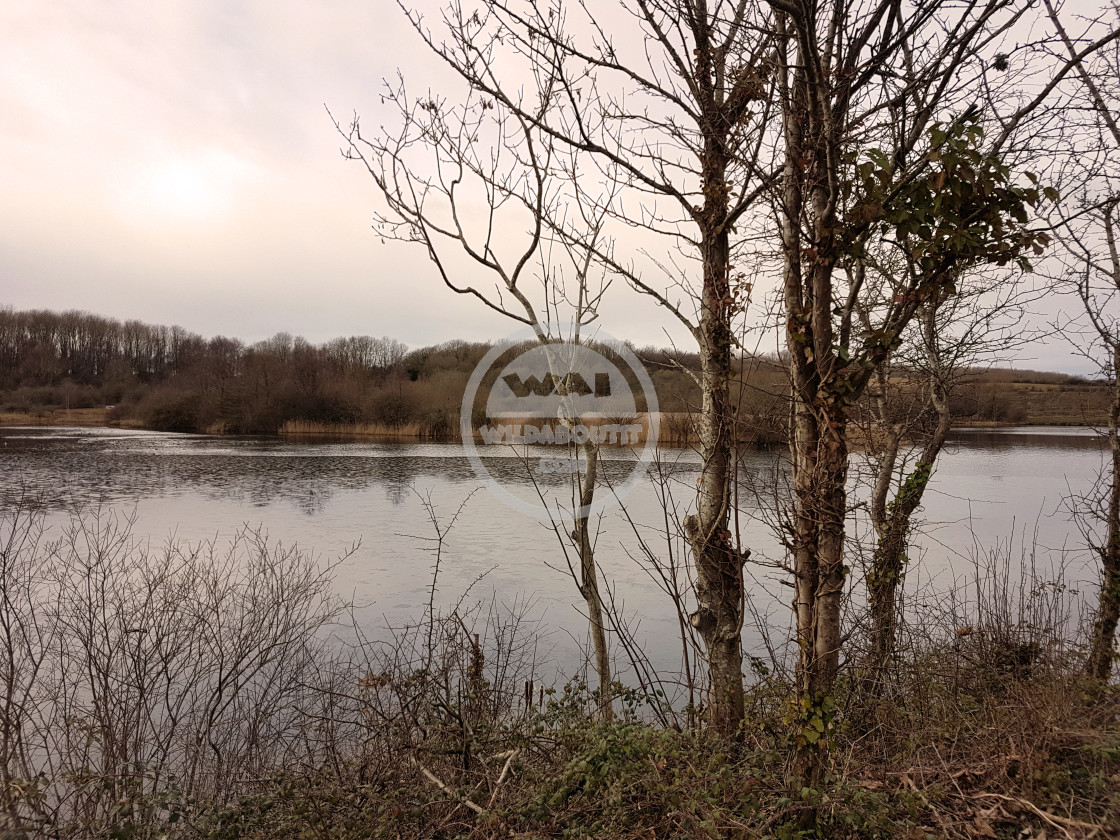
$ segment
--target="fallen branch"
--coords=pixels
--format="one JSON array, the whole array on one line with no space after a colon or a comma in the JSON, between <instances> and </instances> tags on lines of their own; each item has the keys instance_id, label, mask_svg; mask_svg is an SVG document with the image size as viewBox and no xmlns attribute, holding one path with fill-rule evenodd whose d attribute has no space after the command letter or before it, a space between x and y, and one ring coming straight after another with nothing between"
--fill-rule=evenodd
<instances>
[{"instance_id":1,"label":"fallen branch","mask_svg":"<svg viewBox=\"0 0 1120 840\"><path fill-rule=\"evenodd\" d=\"M499 789L506 778L511 766L512 761L520 751L515 749L508 752L505 763L496 783L491 797L487 807L492 807L498 794Z\"/></svg>"},{"instance_id":2,"label":"fallen branch","mask_svg":"<svg viewBox=\"0 0 1120 840\"><path fill-rule=\"evenodd\" d=\"M1027 800L1019 798L996 793L980 793L972 796L976 798L993 798L1017 804L1028 809L1061 831L1068 837L1073 837L1066 829L1071 828L1086 830L1091 830L1090 838L1102 831L1100 826L1069 818L1064 817L1042 810Z\"/></svg>"},{"instance_id":3,"label":"fallen branch","mask_svg":"<svg viewBox=\"0 0 1120 840\"><path fill-rule=\"evenodd\" d=\"M411 761L422 773L426 778L442 790L450 795L463 805L465 805L479 815L485 813L484 809L476 803L454 791L428 769L417 759L413 756L409 756Z\"/></svg>"}]
</instances>

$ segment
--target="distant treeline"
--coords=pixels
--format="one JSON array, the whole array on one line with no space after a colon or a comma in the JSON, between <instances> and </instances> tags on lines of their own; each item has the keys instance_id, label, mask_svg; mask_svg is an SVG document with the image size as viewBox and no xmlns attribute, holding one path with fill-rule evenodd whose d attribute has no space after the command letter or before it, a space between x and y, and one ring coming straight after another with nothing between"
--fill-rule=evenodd
<instances>
[{"instance_id":1,"label":"distant treeline","mask_svg":"<svg viewBox=\"0 0 1120 840\"><path fill-rule=\"evenodd\" d=\"M454 437L458 432L460 407L467 380L492 344L456 341L410 350L400 340L355 335L316 345L283 332L253 345L222 336L208 339L183 329L114 319L77 311L12 310L0 308L0 408L9 413L36 415L51 411L112 406L109 419L128 425L171 431L255 434L274 434L287 424L287 430L362 430L362 434L398 434L435 439ZM1082 378L1053 373L997 370L976 375L974 385L955 398L955 414L974 421L1030 422L1032 394L1020 392L1027 383L1076 391L1097 388ZM773 443L783 438L788 415L788 389L783 363L769 357L744 357L737 362L741 383L732 398L740 408L739 440ZM689 415L698 406L699 390L692 376L699 371L699 358L693 353L649 347L632 349L645 364L656 389L666 440L683 443L692 438ZM1056 394L1044 396L1052 405Z\"/></svg>"},{"instance_id":2,"label":"distant treeline","mask_svg":"<svg viewBox=\"0 0 1120 840\"><path fill-rule=\"evenodd\" d=\"M181 431L226 431L248 433L274 433L285 420L296 418L322 422L343 422L359 419L374 410L393 420L405 410L405 398L397 380L407 377L407 346L391 338L343 337L318 346L284 333L251 345L223 336L207 339L183 329L107 318L83 312L17 311L0 309L0 386L6 411L29 412L46 409L114 406L114 418L158 429Z\"/></svg>"},{"instance_id":3,"label":"distant treeline","mask_svg":"<svg viewBox=\"0 0 1120 840\"><path fill-rule=\"evenodd\" d=\"M283 332L253 345L222 336L208 339L183 329L117 320L83 312L0 309L0 407L9 413L37 415L47 411L112 406L111 420L158 430L254 434L274 434L283 427L303 430L360 428L366 432L440 438L458 435L460 403L471 373L493 345L456 341L410 350L402 342L388 337L351 336L316 345ZM698 370L697 355L652 348L639 352L648 366L663 411L686 413L695 406L700 392L688 372ZM784 394L783 378L776 369L770 377L779 394Z\"/></svg>"}]
</instances>

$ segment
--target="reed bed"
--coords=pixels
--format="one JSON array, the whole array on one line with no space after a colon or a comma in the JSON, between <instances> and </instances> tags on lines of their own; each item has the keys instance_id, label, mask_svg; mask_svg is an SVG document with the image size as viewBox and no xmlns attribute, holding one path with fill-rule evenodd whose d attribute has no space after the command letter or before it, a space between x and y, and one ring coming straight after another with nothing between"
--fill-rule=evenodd
<instances>
[{"instance_id":1,"label":"reed bed","mask_svg":"<svg viewBox=\"0 0 1120 840\"><path fill-rule=\"evenodd\" d=\"M378 422L326 423L298 420L286 420L278 430L279 436L329 438L341 440L382 439L409 440L458 440L460 432L457 419L441 416L431 419L390 425ZM687 413L661 413L659 445L664 446L685 446L699 442L692 419ZM783 442L782 430L771 423L760 422L757 418L744 418L737 428L736 443L751 445L767 445ZM648 434L648 419L644 414L630 418L608 418L622 425L641 423ZM227 434L228 428L216 425L207 429L207 434ZM502 421L508 423L531 423L534 417L522 420ZM476 432L476 440L482 440Z\"/></svg>"},{"instance_id":2,"label":"reed bed","mask_svg":"<svg viewBox=\"0 0 1120 840\"><path fill-rule=\"evenodd\" d=\"M109 408L79 408L71 409L60 408L22 411L0 411L0 426L22 425L43 426L105 426L109 420Z\"/></svg>"},{"instance_id":3,"label":"reed bed","mask_svg":"<svg viewBox=\"0 0 1120 840\"><path fill-rule=\"evenodd\" d=\"M284 436L325 437L347 439L380 438L398 438L421 439L427 437L421 423L415 422L393 425L375 422L345 423L322 423L299 420L288 420L278 429L278 434Z\"/></svg>"},{"instance_id":4,"label":"reed bed","mask_svg":"<svg viewBox=\"0 0 1120 840\"><path fill-rule=\"evenodd\" d=\"M743 412L738 418L733 430L735 444L762 447L785 443L787 439L786 418L784 414L749 413ZM698 417L686 412L661 412L660 441L662 445L673 446L687 446L699 444L699 436L697 430Z\"/></svg>"}]
</instances>

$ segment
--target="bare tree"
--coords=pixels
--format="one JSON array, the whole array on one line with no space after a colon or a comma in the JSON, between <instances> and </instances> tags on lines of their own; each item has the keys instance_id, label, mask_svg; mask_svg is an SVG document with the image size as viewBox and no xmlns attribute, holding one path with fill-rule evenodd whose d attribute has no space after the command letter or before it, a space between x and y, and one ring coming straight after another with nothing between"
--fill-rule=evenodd
<instances>
[{"instance_id":1,"label":"bare tree","mask_svg":"<svg viewBox=\"0 0 1120 840\"><path fill-rule=\"evenodd\" d=\"M742 313L750 288L736 262L738 227L769 179L754 179L771 105L767 96L769 65L763 60L770 38L766 21L752 3L646 1L604 9L563 4L484 0L470 7L456 3L443 10L440 32L432 31L418 12L405 12L432 52L467 84L464 106L431 96L407 102L399 85L385 96L404 116L405 132L375 140L350 134L398 216L434 256L435 236L464 241L462 216L441 223L429 214L427 201L437 192L456 199L464 174L479 178L481 203L496 209L512 199L527 209L532 249L551 238L619 277L669 311L693 336L700 351L702 403L698 424L702 461L696 512L685 521L696 570L696 607L689 619L704 640L711 682L709 710L713 727L726 734L738 733L743 717L741 633L744 595L742 567L749 553L735 544L728 528L732 475L732 404L729 394L735 319ZM518 281L533 251L526 247L514 270L502 272L496 298L440 269L448 286L524 323L533 323ZM442 150L429 175L404 174L403 160L416 142ZM493 224L486 224L483 244L467 251L476 262L496 269ZM498 159L511 159L513 166L498 173Z\"/></svg>"},{"instance_id":2,"label":"bare tree","mask_svg":"<svg viewBox=\"0 0 1120 840\"><path fill-rule=\"evenodd\" d=\"M548 222L560 225L554 180L559 152L553 139L533 122L548 105L543 99L532 116L472 84L461 105L433 97L411 98L402 79L383 98L395 107L399 125L371 136L363 133L357 117L347 129L336 123L348 143L345 156L363 162L387 202L386 212L376 218L383 237L422 244L446 286L529 328L546 351L558 340L580 344L588 326L598 318L598 307L607 285L585 251L576 250L568 239L552 235ZM588 440L578 445L584 465L573 477L571 539L580 559L576 583L587 607L603 718L614 716L610 696L612 680L606 622L594 554L590 510L594 501L599 458L598 443ZM454 42L478 60L491 55L498 44L494 35L479 37L483 27L478 18L446 17ZM593 250L602 223L601 214L582 217L588 226L578 229ZM546 353L550 367L564 364L554 353ZM481 284L456 279L478 272ZM558 419L571 426L579 421L569 415ZM568 371L552 370L556 382ZM511 245L519 228L525 235Z\"/></svg>"},{"instance_id":3,"label":"bare tree","mask_svg":"<svg viewBox=\"0 0 1120 840\"><path fill-rule=\"evenodd\" d=\"M920 307L899 346L876 371L868 387L866 416L862 418L862 447L869 470L868 512L877 539L866 574L870 626L868 680L872 693L880 690L894 652L898 627L898 594L909 562L908 547L917 512L953 423L952 403L969 381L985 368L994 365L1036 334L1022 325L1028 303L1039 294L1032 288L1017 283L1007 271L975 271L959 279L956 293L933 296ZM860 310L865 329L871 329L870 319Z\"/></svg>"},{"instance_id":4,"label":"bare tree","mask_svg":"<svg viewBox=\"0 0 1120 840\"><path fill-rule=\"evenodd\" d=\"M1047 15L1059 34L1062 47L1076 69L1077 87L1066 110L1067 154L1063 163L1063 204L1059 211L1059 240L1063 247L1061 279L1076 291L1088 329L1080 338L1070 324L1064 325L1070 337L1086 339L1078 349L1098 367L1113 389L1107 432L1110 462L1103 476L1099 504L1086 498L1079 513L1100 516L1103 534L1091 538L1091 545L1100 559L1102 583L1086 668L1089 675L1100 680L1108 680L1116 658L1115 641L1120 612L1120 314L1115 310L1120 299L1120 84L1120 53L1114 40L1108 50L1085 57L1083 45L1099 37L1100 28L1120 31L1120 12L1115 10L1077 21L1075 31L1063 21L1060 8L1051 0L1044 0Z\"/></svg>"}]
</instances>

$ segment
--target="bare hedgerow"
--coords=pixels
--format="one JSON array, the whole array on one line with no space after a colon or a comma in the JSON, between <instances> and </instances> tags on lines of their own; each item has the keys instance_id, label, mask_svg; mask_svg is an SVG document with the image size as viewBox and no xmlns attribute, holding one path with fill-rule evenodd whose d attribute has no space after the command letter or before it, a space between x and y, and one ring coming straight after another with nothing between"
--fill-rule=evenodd
<instances>
[{"instance_id":1,"label":"bare hedgerow","mask_svg":"<svg viewBox=\"0 0 1120 840\"><path fill-rule=\"evenodd\" d=\"M124 828L137 837L137 827L172 822L196 799L217 807L231 800L250 780L284 765L321 761L326 745L313 724L326 696L315 687L335 659L327 635L343 606L331 589L332 566L294 547L270 542L264 533L243 527L227 544L170 542L155 548L133 537L130 518L97 509L77 511L56 531L47 529L43 512L25 498L0 512L0 827L37 836L96 836Z\"/></svg>"}]
</instances>

